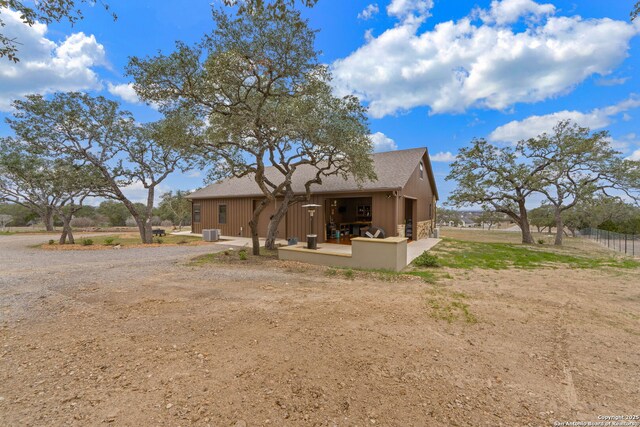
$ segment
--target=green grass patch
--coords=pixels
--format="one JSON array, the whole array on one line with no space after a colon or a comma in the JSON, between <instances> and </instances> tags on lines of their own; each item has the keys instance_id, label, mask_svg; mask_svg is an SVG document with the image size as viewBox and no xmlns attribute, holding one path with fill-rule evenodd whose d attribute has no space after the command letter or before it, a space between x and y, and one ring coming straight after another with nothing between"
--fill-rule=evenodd
<instances>
[{"instance_id":1,"label":"green grass patch","mask_svg":"<svg viewBox=\"0 0 640 427\"><path fill-rule=\"evenodd\" d=\"M12 235L16 234L15 232L5 231L0 231L0 235Z\"/></svg>"},{"instance_id":2,"label":"green grass patch","mask_svg":"<svg viewBox=\"0 0 640 427\"><path fill-rule=\"evenodd\" d=\"M469 324L474 324L478 322L477 318L470 310L469 304L466 302L469 298L465 293L452 291L439 287L433 287L426 292L426 305L429 312L432 317L438 320L443 320L449 323L459 320Z\"/></svg>"},{"instance_id":3,"label":"green grass patch","mask_svg":"<svg viewBox=\"0 0 640 427\"><path fill-rule=\"evenodd\" d=\"M556 268L562 266L574 268L596 269L604 267L623 268L628 269L640 267L640 262L632 259L612 256L604 256L572 248L555 248L547 247L543 249L533 246L505 243L492 243L474 242L450 239L442 239L444 240L430 251L437 258L440 266L459 269L492 269L499 270L512 268L525 269L544 268Z\"/></svg>"}]
</instances>

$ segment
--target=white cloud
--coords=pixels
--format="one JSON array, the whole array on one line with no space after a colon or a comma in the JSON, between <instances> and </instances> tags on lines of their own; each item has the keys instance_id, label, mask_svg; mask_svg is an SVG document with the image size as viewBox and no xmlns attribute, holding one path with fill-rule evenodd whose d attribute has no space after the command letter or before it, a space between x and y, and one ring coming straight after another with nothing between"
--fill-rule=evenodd
<instances>
[{"instance_id":1,"label":"white cloud","mask_svg":"<svg viewBox=\"0 0 640 427\"><path fill-rule=\"evenodd\" d=\"M629 160L640 161L640 149L639 149L635 151L632 154L625 159Z\"/></svg>"},{"instance_id":2,"label":"white cloud","mask_svg":"<svg viewBox=\"0 0 640 427\"><path fill-rule=\"evenodd\" d=\"M131 103L136 104L141 102L134 89L132 83L124 84L116 84L108 83L107 86L108 91L113 95L118 97L127 102Z\"/></svg>"},{"instance_id":3,"label":"white cloud","mask_svg":"<svg viewBox=\"0 0 640 427\"><path fill-rule=\"evenodd\" d=\"M390 138L381 132L377 132L368 136L373 143L374 152L378 152L393 151L398 149L397 145L394 140Z\"/></svg>"},{"instance_id":4,"label":"white cloud","mask_svg":"<svg viewBox=\"0 0 640 427\"><path fill-rule=\"evenodd\" d=\"M633 96L617 104L585 113L578 111L568 111L566 110L545 115L534 115L520 121L512 121L495 129L489 136L489 140L497 142L515 143L517 141L534 137L545 132L551 132L553 128L559 121L569 119L581 126L594 130L603 128L611 124L613 117L634 108L640 107L640 97Z\"/></svg>"},{"instance_id":5,"label":"white cloud","mask_svg":"<svg viewBox=\"0 0 640 427\"><path fill-rule=\"evenodd\" d=\"M144 188L143 182L137 181L122 188L123 194L130 200L135 203L140 203L147 204L148 189ZM154 199L154 204L157 205L160 201L161 195L169 191L171 189L166 185L160 184L155 188Z\"/></svg>"},{"instance_id":6,"label":"white cloud","mask_svg":"<svg viewBox=\"0 0 640 427\"><path fill-rule=\"evenodd\" d=\"M57 91L67 91L101 89L101 84L97 75L91 68L96 66L107 65L104 47L98 43L93 35L86 35L82 32L72 34L59 44L46 38L47 26L38 22L31 27L21 22L19 14L6 8L0 9L5 25L2 29L3 34L9 38L15 38L20 42L18 56L21 62L13 63L3 58L0 70L0 111L9 111L11 102L27 94L34 93L48 94Z\"/></svg>"},{"instance_id":7,"label":"white cloud","mask_svg":"<svg viewBox=\"0 0 640 427\"><path fill-rule=\"evenodd\" d=\"M201 172L199 171L192 171L187 174L188 179L189 178L197 178L201 177Z\"/></svg>"},{"instance_id":8,"label":"white cloud","mask_svg":"<svg viewBox=\"0 0 640 427\"><path fill-rule=\"evenodd\" d=\"M368 102L371 116L377 118L427 105L433 113L462 112L475 107L505 110L520 102L532 103L565 94L591 75L608 75L628 56L629 42L640 30L640 25L609 19L583 19L579 16L551 16L554 6L530 1L506 1L493 3L489 10L476 10L460 20L439 23L433 29L421 31L422 18L405 19L376 37L366 37L365 44L345 58L335 61L332 66L337 93L353 93ZM390 15L406 16L416 2L399 0L391 3L387 10ZM431 2L422 2L424 11Z\"/></svg>"},{"instance_id":9,"label":"white cloud","mask_svg":"<svg viewBox=\"0 0 640 427\"><path fill-rule=\"evenodd\" d=\"M374 4L370 4L363 10L358 14L358 18L364 20L368 20L372 18L377 14L379 13L379 8L377 4L373 3Z\"/></svg>"},{"instance_id":10,"label":"white cloud","mask_svg":"<svg viewBox=\"0 0 640 427\"><path fill-rule=\"evenodd\" d=\"M597 80L596 83L599 86L613 86L622 85L626 83L629 79L629 77L623 77L619 78L612 78L608 79L602 78Z\"/></svg>"},{"instance_id":11,"label":"white cloud","mask_svg":"<svg viewBox=\"0 0 640 427\"><path fill-rule=\"evenodd\" d=\"M556 9L552 4L539 4L531 0L503 0L501 1L493 0L489 10L478 10L479 17L486 23L494 23L498 25L507 25L518 21L522 17L526 17L530 20L536 20L544 16L554 14Z\"/></svg>"},{"instance_id":12,"label":"white cloud","mask_svg":"<svg viewBox=\"0 0 640 427\"><path fill-rule=\"evenodd\" d=\"M455 155L450 152L446 151L448 152L440 152L433 155L430 155L430 160L434 162L453 162L455 159Z\"/></svg>"},{"instance_id":13,"label":"white cloud","mask_svg":"<svg viewBox=\"0 0 640 427\"><path fill-rule=\"evenodd\" d=\"M433 0L392 0L390 4L387 7L387 12L389 16L394 16L404 20L412 16L427 17L429 16L429 12L433 7Z\"/></svg>"}]
</instances>

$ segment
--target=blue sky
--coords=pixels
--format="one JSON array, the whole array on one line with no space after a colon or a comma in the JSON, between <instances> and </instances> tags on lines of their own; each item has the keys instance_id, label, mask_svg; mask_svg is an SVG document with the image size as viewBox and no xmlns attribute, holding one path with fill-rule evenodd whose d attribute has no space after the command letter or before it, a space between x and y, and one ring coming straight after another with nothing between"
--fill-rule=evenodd
<instances>
[{"instance_id":1,"label":"blue sky","mask_svg":"<svg viewBox=\"0 0 640 427\"><path fill-rule=\"evenodd\" d=\"M570 118L587 127L610 130L613 144L626 156L640 159L640 131L636 117L640 112L640 83L636 77L640 59L639 25L630 24L628 17L633 1L562 1L504 0L500 1L400 0L367 1L320 0L315 8L302 10L313 28L318 29L317 48L323 52L321 59L333 69L336 93L356 93L370 108L370 129L379 150L427 146L431 154L441 196L443 201L456 184L444 181L451 156L475 137L485 137L498 144L506 144L547 131L560 119ZM160 118L156 111L138 102L123 71L129 56L143 56L172 51L175 41L195 42L212 29L208 1L175 2L158 0L114 1L108 2L119 18L115 22L99 7L84 7L85 19L72 27L65 23L25 27L3 9L4 33L15 34L22 43L20 54L23 61L15 65L0 61L0 116L9 113L11 100L31 92L53 93L57 90L82 90L120 100L141 122ZM196 172L172 176L161 189L192 189L203 185L204 173ZM10 133L5 124L1 123L0 135ZM135 198L136 187L129 190Z\"/></svg>"}]
</instances>

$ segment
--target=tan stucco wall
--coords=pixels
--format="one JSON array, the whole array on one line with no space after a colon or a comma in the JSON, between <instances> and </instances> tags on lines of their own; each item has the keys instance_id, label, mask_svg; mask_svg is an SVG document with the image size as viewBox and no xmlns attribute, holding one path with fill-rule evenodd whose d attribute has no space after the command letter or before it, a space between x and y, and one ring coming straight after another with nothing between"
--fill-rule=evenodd
<instances>
[{"instance_id":1,"label":"tan stucco wall","mask_svg":"<svg viewBox=\"0 0 640 427\"><path fill-rule=\"evenodd\" d=\"M407 264L407 239L403 237L391 237L384 239L352 238L352 255L321 250L308 250L302 245L278 248L278 255L280 260L288 260L328 266L345 267L368 269L380 269L396 271L401 271Z\"/></svg>"}]
</instances>

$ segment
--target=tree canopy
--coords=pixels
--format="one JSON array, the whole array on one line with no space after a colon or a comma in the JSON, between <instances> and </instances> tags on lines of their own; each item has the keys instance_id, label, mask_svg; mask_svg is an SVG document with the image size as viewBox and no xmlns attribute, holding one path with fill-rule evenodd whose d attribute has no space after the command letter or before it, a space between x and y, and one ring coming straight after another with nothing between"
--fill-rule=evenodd
<instances>
[{"instance_id":1,"label":"tree canopy","mask_svg":"<svg viewBox=\"0 0 640 427\"><path fill-rule=\"evenodd\" d=\"M544 133L536 137L519 143L519 151L540 171L536 191L544 195L553 208L556 231L555 245L562 245L564 229L563 213L581 201L592 197L594 193L612 191L623 193L632 198L636 197L640 184L639 175L640 163L629 160L625 160L620 157L621 153L611 148L608 131L591 133L589 129L566 120L558 123L550 134Z\"/></svg>"},{"instance_id":2,"label":"tree canopy","mask_svg":"<svg viewBox=\"0 0 640 427\"><path fill-rule=\"evenodd\" d=\"M522 242L532 244L534 240L530 232L526 206L527 200L538 187L540 166L535 166L523 161L516 149L512 147L498 147L491 144L484 139L473 139L471 146L460 149L455 161L451 165L451 171L446 180L457 180L457 186L449 198L449 203L455 206L464 207L482 206L507 215L520 226L522 233Z\"/></svg>"},{"instance_id":3,"label":"tree canopy","mask_svg":"<svg viewBox=\"0 0 640 427\"><path fill-rule=\"evenodd\" d=\"M63 223L63 231L60 242L64 243L67 239L73 244L73 237L69 223L75 212L82 207L83 200L89 196L101 194L106 183L95 168L87 164L77 164L67 158L51 158L40 150L31 150L23 144L12 138L1 138L0 143L0 196L3 200L24 206L37 213L43 220L49 231L53 230L53 213L57 214Z\"/></svg>"},{"instance_id":4,"label":"tree canopy","mask_svg":"<svg viewBox=\"0 0 640 427\"><path fill-rule=\"evenodd\" d=\"M274 19L263 10L231 16L220 10L212 11L216 29L199 44L191 46L178 42L174 53L147 58L132 58L127 71L135 79L134 87L142 99L156 103L164 112L187 110L197 115L206 125L205 138L192 148L217 162L210 177L214 180L229 176L238 177L251 176L264 196L255 209L250 223L255 253L259 252L257 224L259 216L268 204L279 198L284 199L269 222L267 246L274 246L278 223L291 205L309 198L312 185L322 183L322 178L331 175L350 176L359 181L375 179L371 160L372 144L368 137L365 109L355 97L338 98L332 94L329 69L320 64L314 47L315 33L297 12L284 8L282 19ZM304 182L305 194L295 194L292 184L296 171L304 167L313 169L314 175ZM265 173L268 166L274 167L275 175Z\"/></svg>"},{"instance_id":5,"label":"tree canopy","mask_svg":"<svg viewBox=\"0 0 640 427\"><path fill-rule=\"evenodd\" d=\"M54 158L72 161L80 165L91 165L101 176L105 183L98 195L122 201L135 219L143 242L150 243L152 238L150 218L151 219L156 187L176 170L185 171L193 166L193 157L175 148L174 143L179 137L181 141L197 137L199 124L186 115L172 114L158 122L143 125L136 123L130 113L119 108L119 104L101 97L94 97L81 93L56 93L48 100L39 95L29 95L26 99L14 102L15 113L7 121L20 141L24 141L30 149L40 151ZM140 186L146 193L146 209L141 213L125 193L126 186Z\"/></svg>"}]
</instances>

